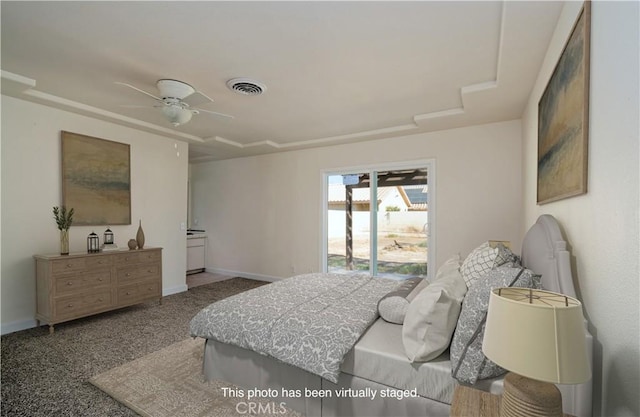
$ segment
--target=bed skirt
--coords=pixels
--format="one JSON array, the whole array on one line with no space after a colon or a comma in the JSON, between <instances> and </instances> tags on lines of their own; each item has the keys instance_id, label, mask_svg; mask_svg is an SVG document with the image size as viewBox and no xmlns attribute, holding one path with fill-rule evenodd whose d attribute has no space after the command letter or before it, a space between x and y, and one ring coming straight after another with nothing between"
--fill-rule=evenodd
<instances>
[{"instance_id":1,"label":"bed skirt","mask_svg":"<svg viewBox=\"0 0 640 417\"><path fill-rule=\"evenodd\" d=\"M205 346L203 371L206 380L220 380L234 384L246 390L254 389L271 390L265 400L280 403L293 410L298 411L309 417L327 417L367 415L383 417L393 415L431 417L449 416L450 405L419 396L398 400L394 398L361 398L352 396L338 397L334 395L326 398L313 397L310 392L320 393L328 391L334 392L351 389L360 392L378 392L393 388L355 376L341 373L337 385L303 370L248 350L208 339ZM294 393L297 389L301 395L283 396L285 392Z\"/></svg>"}]
</instances>

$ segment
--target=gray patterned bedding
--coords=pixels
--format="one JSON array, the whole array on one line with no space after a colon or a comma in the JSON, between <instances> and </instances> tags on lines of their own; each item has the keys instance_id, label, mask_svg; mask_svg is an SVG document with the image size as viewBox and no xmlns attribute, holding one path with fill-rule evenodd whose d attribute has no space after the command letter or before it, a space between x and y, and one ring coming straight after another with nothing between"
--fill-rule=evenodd
<instances>
[{"instance_id":1,"label":"gray patterned bedding","mask_svg":"<svg viewBox=\"0 0 640 417\"><path fill-rule=\"evenodd\" d=\"M342 362L346 354L378 316L377 303L386 294L397 289L402 282L360 275L327 274L315 273L297 276L241 293L214 303L200 311L191 321L190 332L192 336L210 339L252 350L263 355L270 356L288 364L298 367L336 383Z\"/></svg>"}]
</instances>

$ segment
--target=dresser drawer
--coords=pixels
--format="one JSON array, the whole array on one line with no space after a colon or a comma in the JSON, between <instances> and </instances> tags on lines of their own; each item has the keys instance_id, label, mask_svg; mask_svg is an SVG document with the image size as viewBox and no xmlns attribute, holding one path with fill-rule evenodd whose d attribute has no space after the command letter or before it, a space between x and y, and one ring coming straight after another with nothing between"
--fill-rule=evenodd
<instances>
[{"instance_id":1,"label":"dresser drawer","mask_svg":"<svg viewBox=\"0 0 640 417\"><path fill-rule=\"evenodd\" d=\"M137 303L149 299L161 298L160 282L149 281L149 282L118 288L118 306L124 306Z\"/></svg>"},{"instance_id":2,"label":"dresser drawer","mask_svg":"<svg viewBox=\"0 0 640 417\"><path fill-rule=\"evenodd\" d=\"M143 265L136 267L131 267L124 269L118 269L117 276L117 280L118 286L126 285L148 280L152 279L156 279L159 277L160 267L158 264L152 264L148 265Z\"/></svg>"},{"instance_id":3,"label":"dresser drawer","mask_svg":"<svg viewBox=\"0 0 640 417\"><path fill-rule=\"evenodd\" d=\"M53 275L60 275L70 273L74 273L79 272L85 269L85 265L86 258L82 257L83 258L72 258L57 260L51 262L51 270Z\"/></svg>"},{"instance_id":4,"label":"dresser drawer","mask_svg":"<svg viewBox=\"0 0 640 417\"><path fill-rule=\"evenodd\" d=\"M139 258L140 253L136 251L131 251L120 254L113 255L114 264L118 266L125 265L135 264L140 262L140 256Z\"/></svg>"},{"instance_id":5,"label":"dresser drawer","mask_svg":"<svg viewBox=\"0 0 640 417\"><path fill-rule=\"evenodd\" d=\"M54 278L54 297L76 294L88 290L104 286L109 287L111 286L111 271L108 269L102 271L67 276L59 276Z\"/></svg>"},{"instance_id":6,"label":"dresser drawer","mask_svg":"<svg viewBox=\"0 0 640 417\"><path fill-rule=\"evenodd\" d=\"M113 256L105 255L99 256L89 257L85 258L85 267L88 269L96 269L102 267L106 268L111 267L112 263Z\"/></svg>"},{"instance_id":7,"label":"dresser drawer","mask_svg":"<svg viewBox=\"0 0 640 417\"><path fill-rule=\"evenodd\" d=\"M103 290L81 295L61 298L55 301L54 306L56 320L59 321L86 316L99 311L110 309L113 305L112 294L111 290L107 288Z\"/></svg>"},{"instance_id":8,"label":"dresser drawer","mask_svg":"<svg viewBox=\"0 0 640 417\"><path fill-rule=\"evenodd\" d=\"M161 250L150 250L148 251L130 251L123 253L114 255L114 263L118 266L126 265L130 265L138 263L142 263L159 261L161 258Z\"/></svg>"},{"instance_id":9,"label":"dresser drawer","mask_svg":"<svg viewBox=\"0 0 640 417\"><path fill-rule=\"evenodd\" d=\"M161 260L161 251L159 250L155 250L151 251L147 251L140 253L139 252L140 261L143 262L156 262Z\"/></svg>"}]
</instances>

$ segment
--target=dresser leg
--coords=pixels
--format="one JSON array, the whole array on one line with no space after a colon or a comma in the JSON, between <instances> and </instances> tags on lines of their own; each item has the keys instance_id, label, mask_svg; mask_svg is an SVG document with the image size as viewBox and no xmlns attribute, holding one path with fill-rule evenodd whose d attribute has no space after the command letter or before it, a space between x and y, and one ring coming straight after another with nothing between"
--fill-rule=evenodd
<instances>
[{"instance_id":1,"label":"dresser leg","mask_svg":"<svg viewBox=\"0 0 640 417\"><path fill-rule=\"evenodd\" d=\"M163 301L162 296L159 300L159 305L162 305L163 303Z\"/></svg>"},{"instance_id":2,"label":"dresser leg","mask_svg":"<svg viewBox=\"0 0 640 417\"><path fill-rule=\"evenodd\" d=\"M49 325L49 334L53 334L54 332L54 325Z\"/></svg>"}]
</instances>

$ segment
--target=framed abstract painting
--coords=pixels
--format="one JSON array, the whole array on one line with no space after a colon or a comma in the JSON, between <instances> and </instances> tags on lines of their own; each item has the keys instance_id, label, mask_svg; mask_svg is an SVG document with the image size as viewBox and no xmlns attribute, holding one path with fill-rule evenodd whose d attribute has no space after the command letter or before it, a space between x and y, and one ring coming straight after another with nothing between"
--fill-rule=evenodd
<instances>
[{"instance_id":1,"label":"framed abstract painting","mask_svg":"<svg viewBox=\"0 0 640 417\"><path fill-rule=\"evenodd\" d=\"M587 172L588 150L590 31L590 2L586 1L583 7L557 64L538 104L538 149L537 172L537 203L542 204L586 193L587 189Z\"/></svg>"},{"instance_id":2,"label":"framed abstract painting","mask_svg":"<svg viewBox=\"0 0 640 417\"><path fill-rule=\"evenodd\" d=\"M131 224L130 145L64 131L61 135L62 177L62 195L63 205L69 208L74 208L74 225L124 225Z\"/></svg>"}]
</instances>

